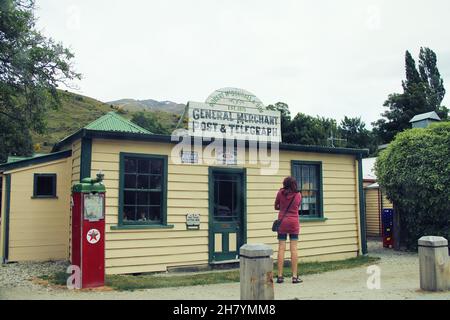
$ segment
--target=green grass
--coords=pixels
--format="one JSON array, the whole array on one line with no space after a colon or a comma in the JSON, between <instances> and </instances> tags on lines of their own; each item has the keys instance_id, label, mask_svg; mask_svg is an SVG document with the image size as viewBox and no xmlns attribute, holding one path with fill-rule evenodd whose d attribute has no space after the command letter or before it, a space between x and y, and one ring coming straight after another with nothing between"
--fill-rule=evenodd
<instances>
[{"instance_id":1,"label":"green grass","mask_svg":"<svg viewBox=\"0 0 450 320\"><path fill-rule=\"evenodd\" d=\"M106 285L116 290L122 291L154 288L177 287L239 282L239 270L229 270L231 271L210 272L188 275L168 275L148 274L133 276L135 275L108 275L106 278ZM299 263L299 275L301 276L313 274L317 274L325 272L359 267L372 264L377 262L379 258L364 256L339 261ZM62 285L66 285L67 274L62 271L53 275L41 277L44 280L48 280L51 284ZM284 267L284 274L287 278L292 276L292 271L290 267ZM276 274L276 264L274 267L274 274Z\"/></svg>"}]
</instances>

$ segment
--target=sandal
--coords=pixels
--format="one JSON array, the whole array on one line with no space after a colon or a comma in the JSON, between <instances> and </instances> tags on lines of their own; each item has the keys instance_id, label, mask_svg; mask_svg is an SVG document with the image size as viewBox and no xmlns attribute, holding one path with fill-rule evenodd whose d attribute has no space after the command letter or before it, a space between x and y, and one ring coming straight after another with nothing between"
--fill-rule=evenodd
<instances>
[{"instance_id":1,"label":"sandal","mask_svg":"<svg viewBox=\"0 0 450 320\"><path fill-rule=\"evenodd\" d=\"M284 277L282 276L277 276L277 281L275 282L279 283L279 284L284 282Z\"/></svg>"},{"instance_id":2,"label":"sandal","mask_svg":"<svg viewBox=\"0 0 450 320\"><path fill-rule=\"evenodd\" d=\"M292 277L292 283L295 284L301 283L304 281L302 280L298 277Z\"/></svg>"}]
</instances>

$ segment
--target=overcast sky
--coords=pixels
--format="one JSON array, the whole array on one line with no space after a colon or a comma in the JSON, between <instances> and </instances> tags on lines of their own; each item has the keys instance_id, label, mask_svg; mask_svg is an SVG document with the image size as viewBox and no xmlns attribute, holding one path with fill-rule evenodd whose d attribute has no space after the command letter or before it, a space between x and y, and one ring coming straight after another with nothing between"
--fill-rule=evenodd
<instances>
[{"instance_id":1,"label":"overcast sky","mask_svg":"<svg viewBox=\"0 0 450 320\"><path fill-rule=\"evenodd\" d=\"M76 71L83 73L83 79L77 83L77 92L106 102L123 98L167 100L184 103L190 100L203 102L214 89L225 87L243 88L255 94L267 105L279 101L288 103L293 114L298 112L340 119L345 115L355 117L360 115L368 125L379 117L388 94L401 91L401 81L404 77L404 50L410 50L416 60L420 46L428 46L437 53L439 68L448 92L443 104L450 106L450 18L450 0L399 0L393 1L331 0L327 1L273 0L182 1L106 0L37 0L38 28L48 36L62 42L74 51Z\"/></svg>"}]
</instances>

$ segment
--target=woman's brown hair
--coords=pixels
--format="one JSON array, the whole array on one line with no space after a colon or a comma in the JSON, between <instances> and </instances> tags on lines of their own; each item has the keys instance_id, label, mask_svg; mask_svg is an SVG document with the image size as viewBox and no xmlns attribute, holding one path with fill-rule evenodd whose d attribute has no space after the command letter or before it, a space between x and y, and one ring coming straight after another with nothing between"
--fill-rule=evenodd
<instances>
[{"instance_id":1,"label":"woman's brown hair","mask_svg":"<svg viewBox=\"0 0 450 320\"><path fill-rule=\"evenodd\" d=\"M283 182L283 189L290 193L294 193L298 192L298 187L296 179L294 177L288 176L290 177L286 177Z\"/></svg>"}]
</instances>

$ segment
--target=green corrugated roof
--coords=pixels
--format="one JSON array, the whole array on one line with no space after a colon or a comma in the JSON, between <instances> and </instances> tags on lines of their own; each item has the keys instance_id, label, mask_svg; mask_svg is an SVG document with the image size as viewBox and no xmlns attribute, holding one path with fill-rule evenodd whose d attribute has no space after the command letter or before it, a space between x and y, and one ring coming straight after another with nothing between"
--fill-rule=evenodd
<instances>
[{"instance_id":1,"label":"green corrugated roof","mask_svg":"<svg viewBox=\"0 0 450 320\"><path fill-rule=\"evenodd\" d=\"M152 134L149 131L120 116L114 112L109 112L103 116L84 127L85 129L103 131L110 131L135 133Z\"/></svg>"}]
</instances>

